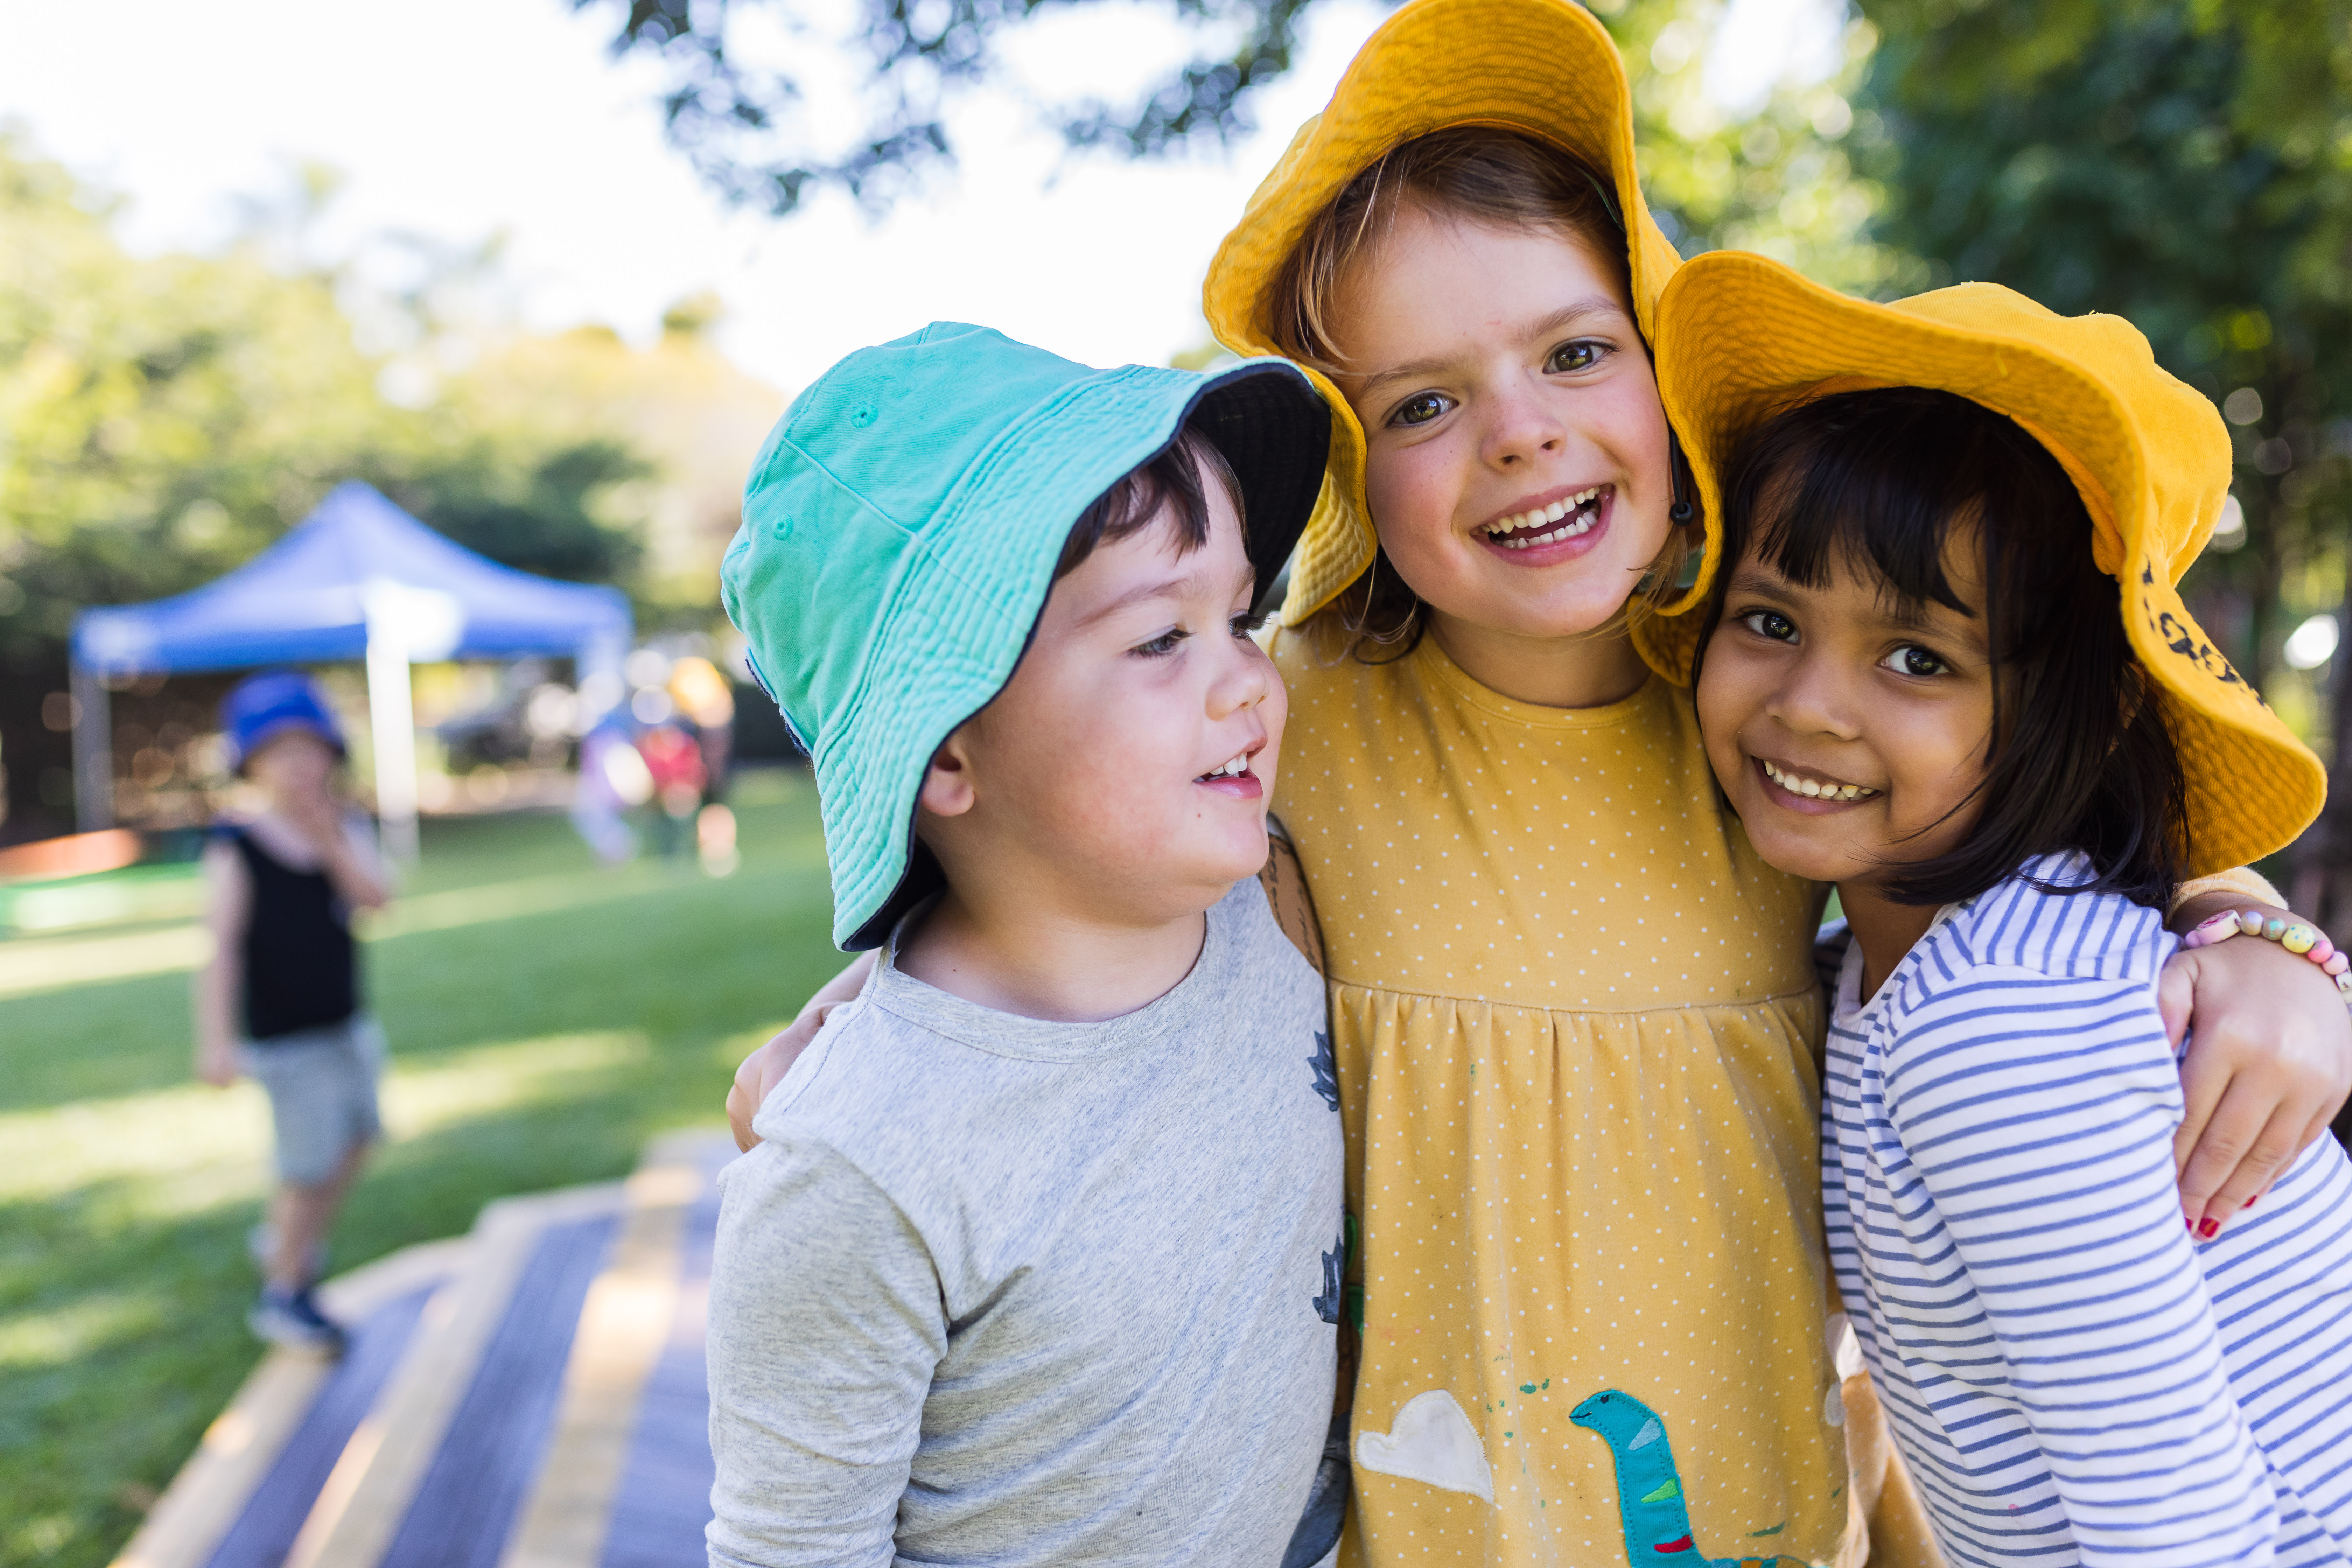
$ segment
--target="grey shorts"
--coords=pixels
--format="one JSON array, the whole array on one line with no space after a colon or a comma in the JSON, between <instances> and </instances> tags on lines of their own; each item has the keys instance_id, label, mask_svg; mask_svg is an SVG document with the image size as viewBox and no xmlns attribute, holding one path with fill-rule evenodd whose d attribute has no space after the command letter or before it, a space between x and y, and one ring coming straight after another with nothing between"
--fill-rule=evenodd
<instances>
[{"instance_id":1,"label":"grey shorts","mask_svg":"<svg viewBox=\"0 0 2352 1568\"><path fill-rule=\"evenodd\" d=\"M382 1134L376 1087L385 1050L383 1032L371 1016L362 1013L340 1024L290 1034L243 1047L242 1066L268 1092L275 1127L278 1169L284 1182L312 1186L326 1181L353 1147L373 1141Z\"/></svg>"}]
</instances>

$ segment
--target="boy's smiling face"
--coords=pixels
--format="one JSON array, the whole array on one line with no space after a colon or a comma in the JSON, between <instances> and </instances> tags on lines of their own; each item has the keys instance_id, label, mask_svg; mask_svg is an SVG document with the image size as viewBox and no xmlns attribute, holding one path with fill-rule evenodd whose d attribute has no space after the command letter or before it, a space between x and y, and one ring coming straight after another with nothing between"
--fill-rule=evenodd
<instances>
[{"instance_id":1,"label":"boy's smiling face","mask_svg":"<svg viewBox=\"0 0 2352 1568\"><path fill-rule=\"evenodd\" d=\"M1181 554L1168 508L1135 533L1103 544L1054 585L1031 644L1003 691L942 746L923 784L921 826L957 889L1020 889L1019 898L1115 923L1145 923L1205 909L1266 860L1265 814L1287 702L1272 662L1250 636L1255 580L1235 508L1219 483L1206 484L1211 532L1202 547Z\"/></svg>"},{"instance_id":2,"label":"boy's smiling face","mask_svg":"<svg viewBox=\"0 0 2352 1568\"><path fill-rule=\"evenodd\" d=\"M1367 435L1367 494L1382 546L1402 578L1440 617L1516 637L1555 638L1592 631L1614 617L1666 542L1670 500L1668 433L1648 356L1617 271L1581 241L1543 229L1507 229L1444 217L1411 205L1347 277L1334 326L1348 360L1339 384Z\"/></svg>"},{"instance_id":3,"label":"boy's smiling face","mask_svg":"<svg viewBox=\"0 0 2352 1568\"><path fill-rule=\"evenodd\" d=\"M1777 869L1810 879L1866 888L1897 867L1945 853L1961 841L1982 807L1969 797L1983 778L1995 692L1982 619L1935 602L1898 605L1874 576L1832 552L1825 583L1811 587L1791 581L1752 550L1731 571L1722 619L1706 650L1696 699L1710 763L1758 852ZM1985 602L1974 529L1954 527L1948 539L1941 570L1955 596L1973 606Z\"/></svg>"}]
</instances>

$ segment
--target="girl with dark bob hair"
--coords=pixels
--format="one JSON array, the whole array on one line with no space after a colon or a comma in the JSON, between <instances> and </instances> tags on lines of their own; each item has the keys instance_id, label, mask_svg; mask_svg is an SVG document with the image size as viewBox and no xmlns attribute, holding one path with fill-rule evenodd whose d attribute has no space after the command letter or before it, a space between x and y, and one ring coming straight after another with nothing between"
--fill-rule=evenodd
<instances>
[{"instance_id":1,"label":"girl with dark bob hair","mask_svg":"<svg viewBox=\"0 0 2352 1568\"><path fill-rule=\"evenodd\" d=\"M1823 1095L1822 1182L1829 1254L1860 1348L1947 1559L1956 1563L2352 1564L2352 1165L2332 1140L2314 1142L2239 1225L2183 1217L2172 1162L2185 1104L2158 982L2177 947L2265 935L2350 988L2352 963L2307 926L2231 911L2176 940L2163 914L2181 878L2280 847L2309 820L2308 754L2202 637L2173 586L2220 514L2231 471L2229 439L2209 401L2157 368L2141 335L2116 317L2057 318L2003 289L1969 285L1888 307L1840 299L1759 258L1706 256L1686 266L1661 303L1661 364L1686 332L1757 352L1708 381L1664 374L1662 390L1723 528L1696 672L1696 709L1711 767L1759 855L1779 871L1835 883L1850 932L1832 997Z\"/></svg>"}]
</instances>

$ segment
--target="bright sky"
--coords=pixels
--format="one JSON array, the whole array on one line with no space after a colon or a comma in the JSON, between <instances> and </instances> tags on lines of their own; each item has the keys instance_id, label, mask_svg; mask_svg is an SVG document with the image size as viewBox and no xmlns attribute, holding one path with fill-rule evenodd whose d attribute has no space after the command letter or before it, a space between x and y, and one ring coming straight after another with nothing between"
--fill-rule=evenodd
<instances>
[{"instance_id":1,"label":"bright sky","mask_svg":"<svg viewBox=\"0 0 2352 1568\"><path fill-rule=\"evenodd\" d=\"M331 256L373 234L399 229L467 247L503 234L504 267L525 321L542 330L602 321L643 342L672 300L713 288L730 310L720 343L745 367L791 391L847 351L940 318L979 321L1091 363L1158 362L1206 341L1196 300L1213 247L1297 123L1321 105L1352 52L1386 10L1372 0L1325 0L1312 14L1300 67L1255 105L1265 132L1233 149L1166 163L1069 157L1020 103L1024 92L1066 101L1072 82L1118 102L1181 47L1166 9L1107 3L1054 14L1017 43L1013 88L967 101L953 123L962 168L877 225L829 195L787 222L728 210L663 141L654 98L660 77L646 62L616 66L604 52L612 12L573 13L564 0L246 0L232 8L171 0L0 0L0 112L45 153L130 197L125 233L142 250L208 245L232 226L236 195L283 190L291 164L315 159L348 178L320 245ZM1783 71L1811 71L1842 7L1832 0L1731 0L1706 80L1727 104L1753 100Z\"/></svg>"}]
</instances>

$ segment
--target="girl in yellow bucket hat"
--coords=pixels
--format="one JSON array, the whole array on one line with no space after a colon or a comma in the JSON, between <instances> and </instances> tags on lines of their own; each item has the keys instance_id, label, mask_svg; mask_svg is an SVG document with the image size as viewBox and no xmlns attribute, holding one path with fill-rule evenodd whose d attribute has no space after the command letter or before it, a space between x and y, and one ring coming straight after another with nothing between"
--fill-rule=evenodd
<instances>
[{"instance_id":1,"label":"girl in yellow bucket hat","mask_svg":"<svg viewBox=\"0 0 2352 1568\"><path fill-rule=\"evenodd\" d=\"M2157 367L2144 337L2117 316L2058 317L2004 288L1971 283L1884 307L1838 296L1762 258L1724 251L1689 262L1663 291L1656 325L1661 391L1722 535L1724 569L1708 598L1695 701L1716 777L1762 859L1783 873L1836 884L1852 934L1833 995L1825 1089L1823 1180L1829 1251L1863 1351L1947 1555L1962 1562L2352 1564L2352 1164L2331 1138L2311 1144L2239 1226L2181 1222L2172 1156L2185 1106L2157 984L2175 944L2162 913L2185 868L2270 854L2308 826L2325 794L2320 766L2203 637L2174 586L2221 514L2231 472L2231 441L2211 402ZM2352 992L2352 963L2310 928L2225 912L2187 941L2267 935Z\"/></svg>"},{"instance_id":2,"label":"girl in yellow bucket hat","mask_svg":"<svg viewBox=\"0 0 2352 1568\"><path fill-rule=\"evenodd\" d=\"M1623 64L1603 27L1567 0L1413 0L1366 43L1323 113L1301 129L1216 255L1203 294L1209 323L1236 353L1287 354L1315 375L1335 407L1330 462L1272 647L1293 699L1289 758L1276 799L1322 925L1358 1238L1349 1267L1361 1339L1349 1444L1357 1489L1343 1558L1381 1564L1931 1562L1922 1519L1874 1493L1887 1471L1867 1388L1835 1323L1819 1207L1819 1053L1825 1023L1811 942L1826 889L1769 866L1719 800L1685 686L1717 545L1676 464L1647 348L1676 255L1642 198ZM2297 1144L2239 1161L2258 1132L2324 1121L2344 1092L2344 1010L2248 944L2199 981L2197 1074L2231 1086L2227 1129L2189 1167L2189 1203L2235 1208ZM1851 1527L1877 1504L1875 1541Z\"/></svg>"}]
</instances>

